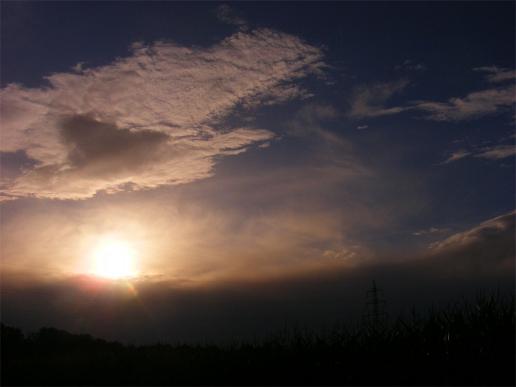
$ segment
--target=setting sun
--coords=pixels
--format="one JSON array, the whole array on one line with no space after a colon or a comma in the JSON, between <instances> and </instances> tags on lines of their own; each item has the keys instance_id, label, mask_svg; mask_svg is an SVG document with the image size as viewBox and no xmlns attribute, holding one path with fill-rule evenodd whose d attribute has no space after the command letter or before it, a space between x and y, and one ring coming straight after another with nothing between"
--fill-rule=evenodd
<instances>
[{"instance_id":1,"label":"setting sun","mask_svg":"<svg viewBox=\"0 0 516 387\"><path fill-rule=\"evenodd\" d=\"M97 276L112 279L119 279L133 277L137 275L138 273L136 266L136 251L128 242L114 238L105 238L98 243L93 252L93 257L94 263L93 274Z\"/></svg>"}]
</instances>

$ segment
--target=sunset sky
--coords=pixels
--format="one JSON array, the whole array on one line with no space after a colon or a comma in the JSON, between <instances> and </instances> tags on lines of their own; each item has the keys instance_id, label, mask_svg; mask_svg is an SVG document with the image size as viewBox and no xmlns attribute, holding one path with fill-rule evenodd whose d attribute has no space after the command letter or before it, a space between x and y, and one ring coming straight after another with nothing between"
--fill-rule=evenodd
<instances>
[{"instance_id":1,"label":"sunset sky","mask_svg":"<svg viewBox=\"0 0 516 387\"><path fill-rule=\"evenodd\" d=\"M129 341L197 339L256 334L290 323L325 324L360 316L371 281L375 278L393 310L474 293L477 289L514 289L515 130L515 47L514 2L245 3L79 2L1 2L1 172L0 179L2 320L29 330L45 325ZM109 254L114 272L98 263Z\"/></svg>"}]
</instances>

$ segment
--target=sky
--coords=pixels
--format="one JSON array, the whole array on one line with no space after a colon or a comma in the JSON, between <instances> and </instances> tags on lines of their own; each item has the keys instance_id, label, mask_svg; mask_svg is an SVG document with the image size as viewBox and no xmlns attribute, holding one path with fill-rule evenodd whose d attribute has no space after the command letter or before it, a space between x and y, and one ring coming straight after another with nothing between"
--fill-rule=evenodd
<instances>
[{"instance_id":1,"label":"sky","mask_svg":"<svg viewBox=\"0 0 516 387\"><path fill-rule=\"evenodd\" d=\"M1 2L0 231L2 321L31 330L44 325L125 341L192 340L251 337L291 324L318 326L361 317L368 288L376 279L392 314L414 305L442 302L483 290L514 290L515 222L515 26L513 2L284 2L194 2ZM130 278L105 278L107 268L99 269L98 258L113 253L125 263L131 257Z\"/></svg>"}]
</instances>

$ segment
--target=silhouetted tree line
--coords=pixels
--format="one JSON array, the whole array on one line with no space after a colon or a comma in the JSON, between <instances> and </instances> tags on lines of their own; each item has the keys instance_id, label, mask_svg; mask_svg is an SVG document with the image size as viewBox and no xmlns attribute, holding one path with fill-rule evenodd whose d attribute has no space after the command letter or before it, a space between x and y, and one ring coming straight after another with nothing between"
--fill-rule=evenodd
<instances>
[{"instance_id":1,"label":"silhouetted tree line","mask_svg":"<svg viewBox=\"0 0 516 387\"><path fill-rule=\"evenodd\" d=\"M160 344L136 346L96 339L88 335L78 335L52 328L44 328L25 337L19 329L1 325L1 385L515 385L515 318L514 295L503 297L498 295L481 297L471 302L463 301L439 310L433 309L422 315L413 312L408 316L377 324L364 323L353 326L340 325L324 333L297 329L285 330L264 340L251 343L242 342L224 346L206 345L174 345Z\"/></svg>"}]
</instances>

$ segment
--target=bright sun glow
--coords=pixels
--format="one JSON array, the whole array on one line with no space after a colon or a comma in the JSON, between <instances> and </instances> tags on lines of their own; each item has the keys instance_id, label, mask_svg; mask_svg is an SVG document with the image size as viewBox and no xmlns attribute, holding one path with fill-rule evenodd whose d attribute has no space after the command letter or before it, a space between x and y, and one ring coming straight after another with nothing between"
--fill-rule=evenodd
<instances>
[{"instance_id":1,"label":"bright sun glow","mask_svg":"<svg viewBox=\"0 0 516 387\"><path fill-rule=\"evenodd\" d=\"M114 238L105 238L99 242L93 252L93 258L94 262L93 275L111 279L120 279L133 277L137 275L138 271L136 265L136 251L128 242Z\"/></svg>"}]
</instances>

